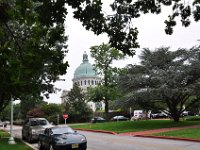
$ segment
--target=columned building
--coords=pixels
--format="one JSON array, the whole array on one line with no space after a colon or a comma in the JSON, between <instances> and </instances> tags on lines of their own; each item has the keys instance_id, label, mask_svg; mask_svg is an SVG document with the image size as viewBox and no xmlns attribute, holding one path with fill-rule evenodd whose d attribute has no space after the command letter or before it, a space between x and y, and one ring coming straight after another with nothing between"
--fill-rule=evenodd
<instances>
[{"instance_id":1,"label":"columned building","mask_svg":"<svg viewBox=\"0 0 200 150\"><path fill-rule=\"evenodd\" d=\"M83 57L82 63L76 68L74 74L74 78L72 80L74 86L75 82L83 91L83 92L87 92L87 89L90 87L94 87L98 85L100 83L101 79L97 74L93 67L89 62L88 56L86 52L84 52ZM98 107L98 109L102 109L104 104L103 103L99 103L89 102L88 104L92 109L94 112ZM64 90L62 93L61 98L63 104L67 99L67 97L68 91Z\"/></svg>"},{"instance_id":2,"label":"columned building","mask_svg":"<svg viewBox=\"0 0 200 150\"><path fill-rule=\"evenodd\" d=\"M85 51L83 55L83 60L81 64L77 67L74 73L74 78L72 79L73 83L77 83L81 89L85 92L86 92L88 87L93 87L97 86L100 82L100 76L99 78L95 71L92 65L89 63L88 56Z\"/></svg>"}]
</instances>

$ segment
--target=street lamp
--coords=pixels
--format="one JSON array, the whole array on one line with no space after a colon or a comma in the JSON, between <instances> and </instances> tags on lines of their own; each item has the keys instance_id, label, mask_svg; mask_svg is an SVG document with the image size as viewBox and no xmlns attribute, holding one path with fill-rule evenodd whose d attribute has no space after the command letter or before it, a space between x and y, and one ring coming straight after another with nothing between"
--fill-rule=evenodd
<instances>
[{"instance_id":1,"label":"street lamp","mask_svg":"<svg viewBox=\"0 0 200 150\"><path fill-rule=\"evenodd\" d=\"M16 144L14 139L13 136L13 100L11 97L11 115L10 128L10 137L8 141L9 144Z\"/></svg>"}]
</instances>

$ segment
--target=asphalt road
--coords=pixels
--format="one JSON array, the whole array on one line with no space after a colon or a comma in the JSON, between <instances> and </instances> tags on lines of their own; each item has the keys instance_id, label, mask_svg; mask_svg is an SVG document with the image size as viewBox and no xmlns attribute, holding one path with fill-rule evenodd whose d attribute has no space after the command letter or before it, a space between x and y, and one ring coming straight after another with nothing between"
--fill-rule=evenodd
<instances>
[{"instance_id":1,"label":"asphalt road","mask_svg":"<svg viewBox=\"0 0 200 150\"><path fill-rule=\"evenodd\" d=\"M140 137L122 136L109 134L101 133L90 132L82 131L78 131L86 136L88 141L88 149L86 150L199 150L200 148L200 143L198 142L191 142L172 140L161 139L145 138ZM13 129L13 131L14 135L19 138L21 137L21 127L16 127L16 125ZM37 143L33 144L31 145L34 146L37 150ZM6 128L9 130L9 127Z\"/></svg>"},{"instance_id":2,"label":"asphalt road","mask_svg":"<svg viewBox=\"0 0 200 150\"><path fill-rule=\"evenodd\" d=\"M88 141L88 150L199 150L200 148L200 143L196 142L187 142L183 141L167 140L160 139L146 138L137 137L123 136L113 135L100 133L88 132L84 132L80 131L87 137Z\"/></svg>"}]
</instances>

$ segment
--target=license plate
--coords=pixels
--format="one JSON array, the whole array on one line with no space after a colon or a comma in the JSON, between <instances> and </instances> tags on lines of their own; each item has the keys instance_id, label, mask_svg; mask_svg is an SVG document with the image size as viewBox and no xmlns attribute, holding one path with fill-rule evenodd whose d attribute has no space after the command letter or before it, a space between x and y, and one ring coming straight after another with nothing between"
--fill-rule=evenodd
<instances>
[{"instance_id":1,"label":"license plate","mask_svg":"<svg viewBox=\"0 0 200 150\"><path fill-rule=\"evenodd\" d=\"M80 146L77 144L72 144L72 150L74 148L78 148Z\"/></svg>"}]
</instances>

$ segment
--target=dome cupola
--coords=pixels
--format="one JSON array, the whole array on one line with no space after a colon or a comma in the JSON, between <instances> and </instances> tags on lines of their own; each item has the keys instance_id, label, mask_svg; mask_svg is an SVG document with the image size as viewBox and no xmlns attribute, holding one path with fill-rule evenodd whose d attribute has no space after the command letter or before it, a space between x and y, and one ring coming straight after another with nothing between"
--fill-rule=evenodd
<instances>
[{"instance_id":1,"label":"dome cupola","mask_svg":"<svg viewBox=\"0 0 200 150\"><path fill-rule=\"evenodd\" d=\"M77 67L74 73L74 78L90 77L97 77L97 75L93 67L89 62L87 53L85 51L83 55L83 60L81 64Z\"/></svg>"}]
</instances>

